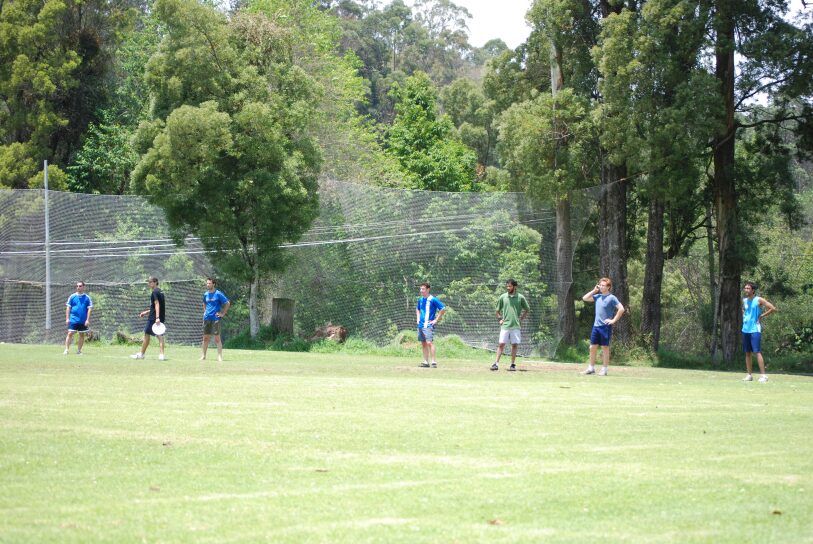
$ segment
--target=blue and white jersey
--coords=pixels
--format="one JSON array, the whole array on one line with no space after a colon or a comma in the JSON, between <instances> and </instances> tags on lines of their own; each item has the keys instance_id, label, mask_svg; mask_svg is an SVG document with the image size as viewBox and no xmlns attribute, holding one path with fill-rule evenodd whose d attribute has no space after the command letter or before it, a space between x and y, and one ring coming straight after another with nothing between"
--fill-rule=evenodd
<instances>
[{"instance_id":1,"label":"blue and white jersey","mask_svg":"<svg viewBox=\"0 0 813 544\"><path fill-rule=\"evenodd\" d=\"M761 325L759 321L761 314L760 297L755 296L751 299L747 298L743 298L743 318L742 333L761 333Z\"/></svg>"},{"instance_id":2,"label":"blue and white jersey","mask_svg":"<svg viewBox=\"0 0 813 544\"><path fill-rule=\"evenodd\" d=\"M86 293L81 294L74 293L67 299L66 306L70 307L70 324L83 324L87 321L88 315L88 309L93 307L91 299Z\"/></svg>"},{"instance_id":3,"label":"blue and white jersey","mask_svg":"<svg viewBox=\"0 0 813 544\"><path fill-rule=\"evenodd\" d=\"M420 317L417 325L422 328L433 328L433 325L429 322L435 319L437 312L445 308L445 305L438 299L431 295L427 297L420 297L417 304L416 308L420 313Z\"/></svg>"},{"instance_id":4,"label":"blue and white jersey","mask_svg":"<svg viewBox=\"0 0 813 544\"><path fill-rule=\"evenodd\" d=\"M215 290L212 294L208 291L204 292L203 297L203 302L205 306L204 320L211 321L219 321L221 318L217 314L225 304L229 303L229 299L219 290Z\"/></svg>"}]
</instances>

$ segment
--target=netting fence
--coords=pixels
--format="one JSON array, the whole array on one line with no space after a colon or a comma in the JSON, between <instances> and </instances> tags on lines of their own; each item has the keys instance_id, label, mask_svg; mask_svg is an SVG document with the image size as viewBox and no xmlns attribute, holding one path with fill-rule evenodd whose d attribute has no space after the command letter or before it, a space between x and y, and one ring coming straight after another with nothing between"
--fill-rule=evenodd
<instances>
[{"instance_id":1,"label":"netting fence","mask_svg":"<svg viewBox=\"0 0 813 544\"><path fill-rule=\"evenodd\" d=\"M433 292L450 310L437 331L439 335L457 334L467 345L495 349L499 330L493 307L508 278L515 278L531 306L530 318L523 324L522 354L551 355L559 341L555 289L555 213L552 207L536 204L521 193L451 193L399 190L324 179L320 186L320 216L301 240L286 247L291 263L284 273L264 281L263 298L283 297L295 300L295 331L304 336L328 322L346 327L350 333L382 345L415 328L415 309L420 282L430 281ZM144 327L138 312L148 307L147 275L158 276L167 298L168 339L174 343L198 343L200 336L202 280L214 271L199 241L191 237L179 248L170 239L162 211L138 196L107 196L49 192L50 242L51 330L46 329L46 258L43 190L0 191L0 342L51 342L63 339L65 303L77 280L84 280L94 303L92 328L103 338L110 338L118 331L137 333ZM594 190L573 195L571 216L574 246L596 204Z\"/></svg>"}]
</instances>

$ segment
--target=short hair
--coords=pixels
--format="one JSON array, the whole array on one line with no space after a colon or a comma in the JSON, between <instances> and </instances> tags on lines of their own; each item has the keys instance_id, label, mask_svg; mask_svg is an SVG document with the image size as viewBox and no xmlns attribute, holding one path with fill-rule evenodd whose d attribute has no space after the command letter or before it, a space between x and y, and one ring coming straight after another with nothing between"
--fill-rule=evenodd
<instances>
[{"instance_id":1,"label":"short hair","mask_svg":"<svg viewBox=\"0 0 813 544\"><path fill-rule=\"evenodd\" d=\"M217 283L216 279L210 276L211 277L206 277L207 281L211 281L215 286Z\"/></svg>"},{"instance_id":2,"label":"short hair","mask_svg":"<svg viewBox=\"0 0 813 544\"><path fill-rule=\"evenodd\" d=\"M429 283L425 281L420 284L420 286L423 286L427 288L427 289L431 289L431 287Z\"/></svg>"},{"instance_id":3,"label":"short hair","mask_svg":"<svg viewBox=\"0 0 813 544\"><path fill-rule=\"evenodd\" d=\"M515 287L518 287L518 283L515 279L511 278L507 280L506 284L510 284Z\"/></svg>"},{"instance_id":4,"label":"short hair","mask_svg":"<svg viewBox=\"0 0 813 544\"><path fill-rule=\"evenodd\" d=\"M608 288L612 289L612 280L608 277L602 277L601 279L600 277L599 283L604 282L606 282L608 286Z\"/></svg>"},{"instance_id":5,"label":"short hair","mask_svg":"<svg viewBox=\"0 0 813 544\"><path fill-rule=\"evenodd\" d=\"M753 291L756 291L758 289L758 285L755 283L751 281L746 281L743 286L749 286L751 287Z\"/></svg>"},{"instance_id":6,"label":"short hair","mask_svg":"<svg viewBox=\"0 0 813 544\"><path fill-rule=\"evenodd\" d=\"M159 282L158 278L154 276L150 276L148 279L148 282L154 282L157 286L159 283Z\"/></svg>"},{"instance_id":7,"label":"short hair","mask_svg":"<svg viewBox=\"0 0 813 544\"><path fill-rule=\"evenodd\" d=\"M80 285L84 287L85 286L85 282L81 280L80 280L76 282L77 287L78 286Z\"/></svg>"}]
</instances>

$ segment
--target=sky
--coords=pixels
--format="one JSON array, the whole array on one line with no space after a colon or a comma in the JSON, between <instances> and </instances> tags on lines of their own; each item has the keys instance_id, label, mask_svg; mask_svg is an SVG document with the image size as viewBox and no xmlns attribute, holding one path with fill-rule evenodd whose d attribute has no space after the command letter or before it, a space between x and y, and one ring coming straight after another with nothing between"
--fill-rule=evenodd
<instances>
[{"instance_id":1,"label":"sky","mask_svg":"<svg viewBox=\"0 0 813 544\"><path fill-rule=\"evenodd\" d=\"M465 8L471 13L472 17L468 22L470 37L469 41L472 46L481 47L492 38L501 38L512 50L525 41L530 32L530 28L525 24L525 15L533 0L453 0L454 4ZM407 4L412 4L411 0L407 0ZM386 0L382 4L390 3Z\"/></svg>"}]
</instances>

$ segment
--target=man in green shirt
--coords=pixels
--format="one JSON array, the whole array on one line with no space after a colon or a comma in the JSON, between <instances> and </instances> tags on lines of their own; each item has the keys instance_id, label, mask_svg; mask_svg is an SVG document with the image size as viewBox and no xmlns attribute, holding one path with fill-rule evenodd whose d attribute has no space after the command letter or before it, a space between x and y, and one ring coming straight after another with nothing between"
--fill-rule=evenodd
<instances>
[{"instance_id":1,"label":"man in green shirt","mask_svg":"<svg viewBox=\"0 0 813 544\"><path fill-rule=\"evenodd\" d=\"M516 371L515 363L518 347L521 341L521 321L527 317L530 307L524 296L516 292L518 284L516 280L510 278L506 284L507 292L502 294L497 301L496 312L501 328L495 362L491 367L491 371L497 371L499 367L499 362L507 342L511 342L511 364L508 371Z\"/></svg>"}]
</instances>

